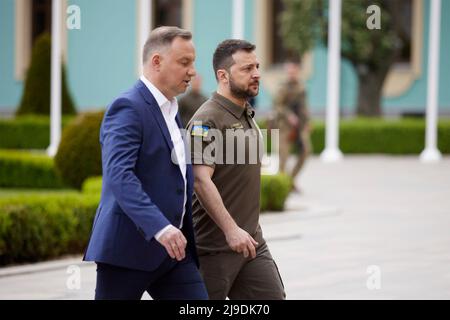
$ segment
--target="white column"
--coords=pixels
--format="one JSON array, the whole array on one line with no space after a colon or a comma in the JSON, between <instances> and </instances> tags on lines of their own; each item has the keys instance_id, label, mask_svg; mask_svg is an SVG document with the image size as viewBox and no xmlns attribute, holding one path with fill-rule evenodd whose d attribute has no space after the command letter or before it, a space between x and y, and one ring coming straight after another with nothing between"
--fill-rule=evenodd
<instances>
[{"instance_id":1,"label":"white column","mask_svg":"<svg viewBox=\"0 0 450 320\"><path fill-rule=\"evenodd\" d=\"M56 155L61 137L61 59L62 61L61 52L61 39L62 17L62 7L61 0L52 0L52 20L51 41L52 45L51 52L51 107L50 140L50 145L47 150L47 154L51 156Z\"/></svg>"},{"instance_id":2,"label":"white column","mask_svg":"<svg viewBox=\"0 0 450 320\"><path fill-rule=\"evenodd\" d=\"M142 73L142 54L145 43L152 29L153 25L153 12L152 14L153 6L153 0L138 0L139 12L139 30L138 57L139 73L139 77Z\"/></svg>"},{"instance_id":3,"label":"white column","mask_svg":"<svg viewBox=\"0 0 450 320\"><path fill-rule=\"evenodd\" d=\"M339 95L340 91L340 87L339 83L340 79L340 62L341 40L341 0L329 0L329 19L328 42L328 64L327 87L327 99L326 122L326 134L325 149L320 156L323 162L334 162L339 160L343 157L342 153L339 149L339 105L340 99Z\"/></svg>"},{"instance_id":4,"label":"white column","mask_svg":"<svg viewBox=\"0 0 450 320\"><path fill-rule=\"evenodd\" d=\"M441 0L431 0L429 43L428 66L428 85L426 119L426 131L425 148L420 156L420 160L424 162L435 162L440 160L442 156L437 147L437 131L438 109L439 76L439 61L440 39L441 2Z\"/></svg>"},{"instance_id":5,"label":"white column","mask_svg":"<svg viewBox=\"0 0 450 320\"><path fill-rule=\"evenodd\" d=\"M232 38L235 39L243 39L244 37L244 21L245 5L244 0L233 0L232 7Z\"/></svg>"}]
</instances>

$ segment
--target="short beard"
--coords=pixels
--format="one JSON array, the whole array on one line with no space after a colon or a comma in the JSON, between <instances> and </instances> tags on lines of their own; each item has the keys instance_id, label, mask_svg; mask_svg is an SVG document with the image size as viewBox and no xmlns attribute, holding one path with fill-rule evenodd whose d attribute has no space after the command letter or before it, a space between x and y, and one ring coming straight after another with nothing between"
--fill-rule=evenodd
<instances>
[{"instance_id":1,"label":"short beard","mask_svg":"<svg viewBox=\"0 0 450 320\"><path fill-rule=\"evenodd\" d=\"M257 94L258 96L258 91L255 93L253 92L249 89L245 90L239 87L234 81L232 77L231 76L229 81L230 87L230 91L235 98L248 100L249 99L255 97Z\"/></svg>"}]
</instances>

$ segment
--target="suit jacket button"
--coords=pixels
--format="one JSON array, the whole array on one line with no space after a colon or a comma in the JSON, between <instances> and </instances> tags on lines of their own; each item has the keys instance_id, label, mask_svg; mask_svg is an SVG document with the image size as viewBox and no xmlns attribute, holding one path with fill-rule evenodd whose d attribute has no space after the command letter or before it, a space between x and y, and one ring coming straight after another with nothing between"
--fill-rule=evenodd
<instances>
[{"instance_id":1,"label":"suit jacket button","mask_svg":"<svg viewBox=\"0 0 450 320\"><path fill-rule=\"evenodd\" d=\"M177 189L177 193L180 195L183 194L183 189Z\"/></svg>"}]
</instances>

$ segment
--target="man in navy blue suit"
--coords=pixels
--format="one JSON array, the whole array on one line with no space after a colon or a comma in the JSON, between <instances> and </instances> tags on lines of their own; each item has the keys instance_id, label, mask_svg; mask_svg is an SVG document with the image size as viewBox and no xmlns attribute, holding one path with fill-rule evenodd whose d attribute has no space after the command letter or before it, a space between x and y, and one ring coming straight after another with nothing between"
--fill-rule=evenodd
<instances>
[{"instance_id":1,"label":"man in navy blue suit","mask_svg":"<svg viewBox=\"0 0 450 320\"><path fill-rule=\"evenodd\" d=\"M186 91L191 79L195 74L194 64L195 53L191 32L175 27L161 27L152 31L144 47L143 58L143 75L133 88L119 96L106 110L100 133L100 142L102 149L103 181L101 200L94 221L92 234L83 260L97 262L96 299L140 299L146 290L153 299L208 299L207 292L198 270L198 261L192 224L192 209L193 175L191 165L186 160L185 143L180 131L181 126L176 96Z\"/></svg>"}]
</instances>

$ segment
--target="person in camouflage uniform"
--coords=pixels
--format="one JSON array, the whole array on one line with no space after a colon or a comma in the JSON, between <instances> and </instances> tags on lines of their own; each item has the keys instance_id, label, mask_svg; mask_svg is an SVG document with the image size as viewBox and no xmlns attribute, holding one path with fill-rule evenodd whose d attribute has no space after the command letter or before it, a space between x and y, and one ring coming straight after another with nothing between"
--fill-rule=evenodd
<instances>
[{"instance_id":1,"label":"person in camouflage uniform","mask_svg":"<svg viewBox=\"0 0 450 320\"><path fill-rule=\"evenodd\" d=\"M280 166L280 171L286 173L292 177L294 181L304 164L306 159L311 152L310 133L311 129L310 124L310 117L306 101L306 93L299 79L299 64L287 61L285 68L287 79L281 86L275 100L275 117L276 125L280 130L280 144L279 148ZM296 148L296 162L291 172L287 172L286 164L290 151L294 145Z\"/></svg>"}]
</instances>

